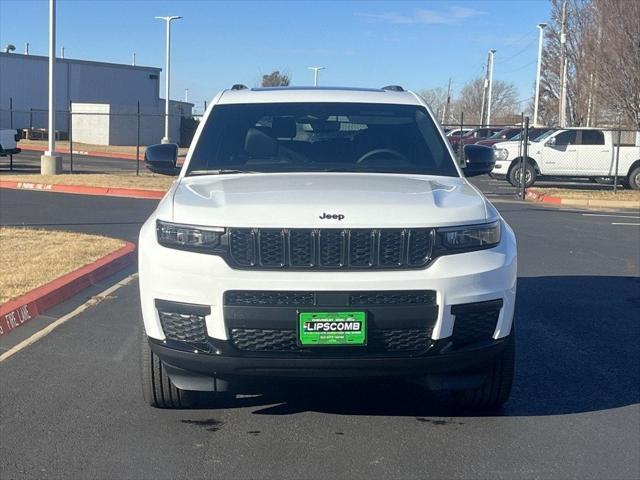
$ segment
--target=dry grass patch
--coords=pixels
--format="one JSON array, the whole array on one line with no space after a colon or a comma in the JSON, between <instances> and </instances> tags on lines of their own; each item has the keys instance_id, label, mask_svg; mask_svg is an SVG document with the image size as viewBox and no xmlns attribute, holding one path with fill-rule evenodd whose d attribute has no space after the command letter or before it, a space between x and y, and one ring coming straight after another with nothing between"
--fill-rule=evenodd
<instances>
[{"instance_id":1,"label":"dry grass patch","mask_svg":"<svg viewBox=\"0 0 640 480\"><path fill-rule=\"evenodd\" d=\"M123 246L125 242L121 240L86 234L10 227L0 227L0 305L20 296L63 275L95 261L107 254Z\"/></svg>"},{"instance_id":2,"label":"dry grass patch","mask_svg":"<svg viewBox=\"0 0 640 480\"><path fill-rule=\"evenodd\" d=\"M164 191L168 190L174 180L174 177L149 173L142 173L138 176L133 173L118 173L116 174L69 174L51 175L29 174L5 174L0 176L0 180L8 180L20 182L51 184L77 185L118 188L131 188Z\"/></svg>"},{"instance_id":3,"label":"dry grass patch","mask_svg":"<svg viewBox=\"0 0 640 480\"><path fill-rule=\"evenodd\" d=\"M96 145L77 142L73 142L73 151L80 151L102 152L111 153L119 153L136 154L136 146L123 146L101 145ZM26 147L30 146L47 147L49 143L45 140L30 140L24 139L20 141L20 146ZM56 141L56 146L64 150L69 150L69 141ZM188 150L188 147L179 147L179 156L185 156ZM140 146L140 155L143 159L146 148L145 146Z\"/></svg>"},{"instance_id":4,"label":"dry grass patch","mask_svg":"<svg viewBox=\"0 0 640 480\"><path fill-rule=\"evenodd\" d=\"M594 190L584 189L584 190L560 188L544 188L532 187L534 191L548 196L575 199L613 200L624 201L640 201L640 191L624 189L618 189L617 193L615 193L611 190L593 189Z\"/></svg>"}]
</instances>

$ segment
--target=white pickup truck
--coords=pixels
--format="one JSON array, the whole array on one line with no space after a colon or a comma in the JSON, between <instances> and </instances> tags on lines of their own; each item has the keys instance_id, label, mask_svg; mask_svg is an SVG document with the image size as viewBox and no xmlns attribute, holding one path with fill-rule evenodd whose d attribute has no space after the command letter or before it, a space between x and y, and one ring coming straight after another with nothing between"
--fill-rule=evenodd
<instances>
[{"instance_id":1,"label":"white pickup truck","mask_svg":"<svg viewBox=\"0 0 640 480\"><path fill-rule=\"evenodd\" d=\"M15 154L20 153L21 149L17 147L17 142L19 141L20 137L19 133L14 129L0 129L0 156L6 156L10 154Z\"/></svg>"},{"instance_id":2,"label":"white pickup truck","mask_svg":"<svg viewBox=\"0 0 640 480\"><path fill-rule=\"evenodd\" d=\"M525 179L525 186L532 186L538 177L580 177L598 180L611 178L615 176L616 162L618 166L618 176L629 188L640 189L640 131L623 131L618 143L618 132L587 128L571 128L550 131L530 142L528 146L528 155L524 163ZM522 151L518 141L495 143L496 163L491 175L501 178L505 177L513 186L520 185Z\"/></svg>"}]
</instances>

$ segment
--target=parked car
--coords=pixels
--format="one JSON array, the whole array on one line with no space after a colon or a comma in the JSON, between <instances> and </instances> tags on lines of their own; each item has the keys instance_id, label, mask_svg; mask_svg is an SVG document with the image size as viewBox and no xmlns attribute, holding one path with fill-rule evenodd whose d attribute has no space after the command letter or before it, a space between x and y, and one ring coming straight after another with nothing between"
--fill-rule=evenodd
<instances>
[{"instance_id":1,"label":"parked car","mask_svg":"<svg viewBox=\"0 0 640 480\"><path fill-rule=\"evenodd\" d=\"M20 139L20 135L16 130L12 129L0 129L0 156L6 156L12 154L16 154L21 152L21 149L17 145Z\"/></svg>"},{"instance_id":2,"label":"parked car","mask_svg":"<svg viewBox=\"0 0 640 480\"><path fill-rule=\"evenodd\" d=\"M511 139L520 133L523 130L520 128L505 128L495 133L487 139L476 142L476 144L490 147L497 143L506 141Z\"/></svg>"},{"instance_id":3,"label":"parked car","mask_svg":"<svg viewBox=\"0 0 640 480\"><path fill-rule=\"evenodd\" d=\"M460 144L465 145L474 144L479 141L490 137L503 129L499 127L483 127L481 128L477 128L473 130L462 136L457 135L455 136L450 136L447 138L456 152Z\"/></svg>"},{"instance_id":4,"label":"parked car","mask_svg":"<svg viewBox=\"0 0 640 480\"><path fill-rule=\"evenodd\" d=\"M142 228L139 239L140 296L145 335L142 344L142 382L146 401L154 407L179 408L189 404L190 391L231 392L237 379L256 376L323 377L408 377L432 389L451 390L459 403L476 408L495 406L507 401L512 383L515 345L512 327L516 289L516 245L513 231L487 199L465 177L489 173L495 161L492 148L473 145L465 147L465 167L460 169L428 106L419 96L401 89L269 88L235 88L216 95L200 124L182 168L176 166L177 144L153 145L146 150L145 161L151 171L179 176Z\"/></svg>"},{"instance_id":5,"label":"parked car","mask_svg":"<svg viewBox=\"0 0 640 480\"><path fill-rule=\"evenodd\" d=\"M539 177L569 177L598 179L614 177L616 171L615 167L618 162L617 174L631 188L640 190L640 132L626 131L620 146L614 143L614 132L590 128L571 128L569 129L550 130L529 143L528 148L528 156L523 163L525 174L525 186L530 187ZM496 164L491 175L505 177L514 186L519 184L521 172L519 141L498 143L493 146L496 152Z\"/></svg>"},{"instance_id":6,"label":"parked car","mask_svg":"<svg viewBox=\"0 0 640 480\"><path fill-rule=\"evenodd\" d=\"M465 135L473 130L473 128L448 128L450 129L445 129L446 135L448 137Z\"/></svg>"}]
</instances>

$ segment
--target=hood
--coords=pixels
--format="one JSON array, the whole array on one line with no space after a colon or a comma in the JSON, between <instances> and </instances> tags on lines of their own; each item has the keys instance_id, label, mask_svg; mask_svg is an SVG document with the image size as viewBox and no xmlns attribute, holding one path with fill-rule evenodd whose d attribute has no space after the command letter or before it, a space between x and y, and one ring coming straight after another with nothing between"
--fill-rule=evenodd
<instances>
[{"instance_id":1,"label":"hood","mask_svg":"<svg viewBox=\"0 0 640 480\"><path fill-rule=\"evenodd\" d=\"M497 149L502 148L507 148L505 149L514 148L518 148L521 142L517 140L515 141L507 140L509 141L503 141L493 144L493 147ZM529 140L528 144L533 145L539 143L532 140Z\"/></svg>"},{"instance_id":2,"label":"hood","mask_svg":"<svg viewBox=\"0 0 640 480\"><path fill-rule=\"evenodd\" d=\"M284 174L262 173L212 176L182 177L173 194L173 222L207 226L235 227L316 228L326 227L377 228L440 226L484 222L487 215L484 197L463 178L430 176L348 173L289 173Z\"/></svg>"}]
</instances>

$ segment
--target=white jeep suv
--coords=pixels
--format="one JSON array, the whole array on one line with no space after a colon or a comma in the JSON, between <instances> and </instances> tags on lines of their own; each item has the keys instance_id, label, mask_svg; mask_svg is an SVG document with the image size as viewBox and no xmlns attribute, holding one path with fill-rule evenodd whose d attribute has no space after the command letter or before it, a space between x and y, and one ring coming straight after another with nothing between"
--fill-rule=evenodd
<instances>
[{"instance_id":1,"label":"white jeep suv","mask_svg":"<svg viewBox=\"0 0 640 480\"><path fill-rule=\"evenodd\" d=\"M426 388L452 391L459 402L471 407L494 407L508 400L514 369L513 315L516 290L516 241L512 231L489 201L464 177L490 172L494 164L492 148L467 145L464 169L459 167L443 132L421 97L395 86L382 89L317 88L249 88L238 86L216 95L200 124L183 166L176 166L177 146L170 143L148 147L145 160L150 171L179 176L141 230L139 241L140 294L145 334L142 344L143 389L146 401L155 407L180 408L189 405L193 391L232 392L235 379L259 376L320 377L405 377L420 381Z\"/></svg>"}]
</instances>

